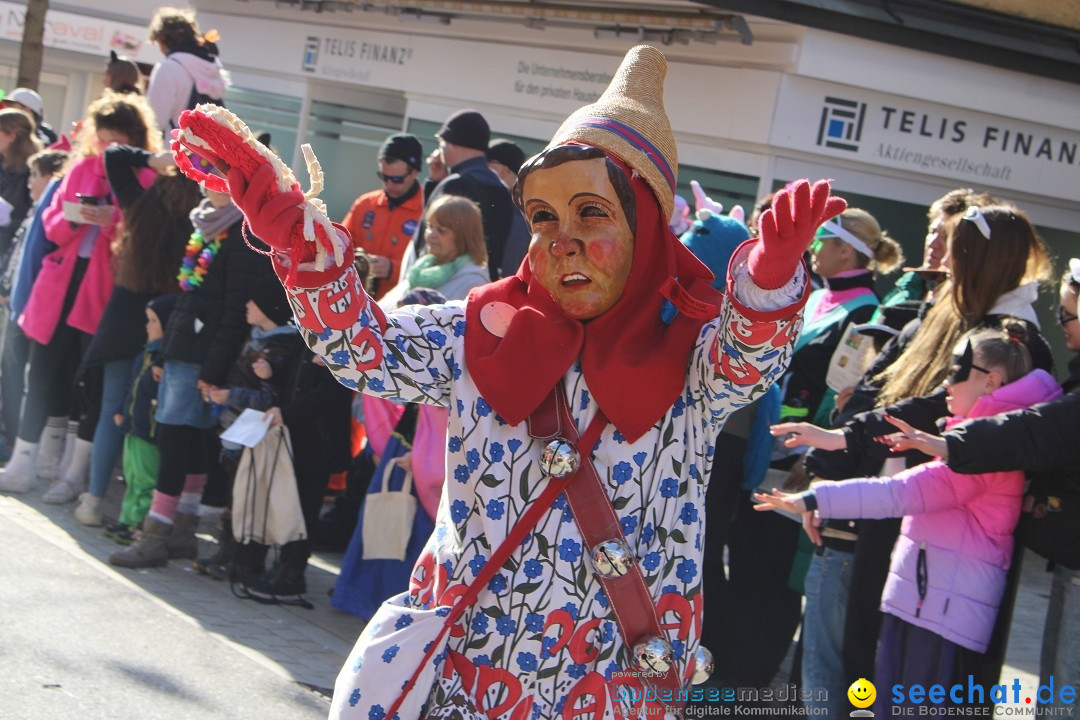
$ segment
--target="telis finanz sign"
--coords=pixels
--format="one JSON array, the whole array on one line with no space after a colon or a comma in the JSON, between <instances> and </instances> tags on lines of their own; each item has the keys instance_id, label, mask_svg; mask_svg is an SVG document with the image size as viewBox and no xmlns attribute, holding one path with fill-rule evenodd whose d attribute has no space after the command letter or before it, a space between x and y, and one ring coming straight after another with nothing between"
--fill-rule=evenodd
<instances>
[{"instance_id":1,"label":"telis finanz sign","mask_svg":"<svg viewBox=\"0 0 1080 720\"><path fill-rule=\"evenodd\" d=\"M991 186L1073 200L1080 177L1080 132L869 91L789 76L783 82L770 141L774 146L819 153L869 164L952 179L974 186Z\"/></svg>"}]
</instances>

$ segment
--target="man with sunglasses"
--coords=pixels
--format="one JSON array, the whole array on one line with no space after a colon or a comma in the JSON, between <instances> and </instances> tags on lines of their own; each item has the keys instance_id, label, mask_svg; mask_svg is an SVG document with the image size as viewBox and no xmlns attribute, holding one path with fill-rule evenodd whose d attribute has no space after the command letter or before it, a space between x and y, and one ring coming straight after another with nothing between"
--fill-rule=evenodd
<instances>
[{"instance_id":1,"label":"man with sunglasses","mask_svg":"<svg viewBox=\"0 0 1080 720\"><path fill-rule=\"evenodd\" d=\"M402 258L417 228L423 205L423 196L418 179L424 156L422 145L415 136L407 134L395 134L388 137L379 150L377 176L382 183L382 188L364 194L357 198L342 223L349 231L357 248L365 251L370 258L371 272L369 286L371 294L377 300L398 283Z\"/></svg>"}]
</instances>

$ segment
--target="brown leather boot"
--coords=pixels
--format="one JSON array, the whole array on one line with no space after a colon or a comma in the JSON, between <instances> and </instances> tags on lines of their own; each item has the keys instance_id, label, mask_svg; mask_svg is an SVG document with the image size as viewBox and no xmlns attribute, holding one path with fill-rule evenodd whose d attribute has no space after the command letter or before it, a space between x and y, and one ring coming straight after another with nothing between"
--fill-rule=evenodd
<instances>
[{"instance_id":1,"label":"brown leather boot","mask_svg":"<svg viewBox=\"0 0 1080 720\"><path fill-rule=\"evenodd\" d=\"M169 558L168 541L173 532L173 525L165 524L149 516L144 521L142 531L136 541L127 549L113 553L109 558L110 564L122 567L133 568L159 567L166 565Z\"/></svg>"},{"instance_id":2,"label":"brown leather boot","mask_svg":"<svg viewBox=\"0 0 1080 720\"><path fill-rule=\"evenodd\" d=\"M199 522L199 516L187 513L178 512L174 520L173 532L169 537L167 543L169 558L175 558L196 559L198 552L197 539L195 535Z\"/></svg>"}]
</instances>

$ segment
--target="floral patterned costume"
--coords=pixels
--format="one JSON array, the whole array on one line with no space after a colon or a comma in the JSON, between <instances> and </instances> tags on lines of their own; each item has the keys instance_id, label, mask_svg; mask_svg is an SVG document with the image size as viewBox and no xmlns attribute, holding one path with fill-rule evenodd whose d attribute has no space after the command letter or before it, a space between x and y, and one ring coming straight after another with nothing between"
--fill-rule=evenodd
<instances>
[{"instance_id":1,"label":"floral patterned costume","mask_svg":"<svg viewBox=\"0 0 1080 720\"><path fill-rule=\"evenodd\" d=\"M618 627L637 635L643 629L626 621L627 601L649 614L674 652L664 689L685 688L693 675L701 629L704 501L716 435L731 411L760 397L788 366L808 289L801 258L821 221L845 209L826 181L792 183L760 219L760 238L735 250L724 297L711 287L713 276L669 231L678 154L661 101L666 62L657 49L640 45L628 53L603 97L569 116L546 150L522 166L517 200L533 227L529 255L515 275L473 290L465 303L403 308L386 315L364 292L354 268L343 264L348 232L330 226L313 188L306 196L282 161L260 147L240 120L220 108L204 108L181 118L184 145L228 162L228 190L258 236L268 244L305 338L344 385L373 395L446 407L449 413L446 481L433 534L403 593L386 601L361 635L337 680L330 716L336 720L400 718L510 719L673 716L680 704L646 699L633 655ZM534 504L552 482L540 470L541 449L525 422L560 382L579 434L598 417L609 421L588 453L638 567L630 572L636 598L606 597L577 524L596 529L595 518L573 518L565 494ZM511 554L498 568L485 566L512 533ZM586 473L566 475L573 496ZM525 515L541 518L532 528L520 520Z\"/></svg>"},{"instance_id":2,"label":"floral patterned costume","mask_svg":"<svg viewBox=\"0 0 1080 720\"><path fill-rule=\"evenodd\" d=\"M387 601L419 610L450 604L463 592L527 506L547 485L536 464L543 444L529 436L525 423L508 425L479 393L465 362L466 313L464 303L400 309L381 319L351 270L317 289L290 289L293 305L307 341L346 386L381 396L450 408L446 481L435 532L415 568L409 591ZM689 664L700 637L702 544L706 482L714 459L712 441L732 410L759 397L786 368L801 320L804 273L774 292L755 288L737 256L728 296L718 317L703 326L686 371L685 392L655 426L632 444L609 424L592 454L595 467L604 483L657 606L660 622L675 650L679 675L689 680ZM563 495L452 630L439 684L431 690L427 718L611 718L631 711L616 699L617 671L633 666ZM358 671L347 699L356 716L381 720L386 708L364 704L364 685L398 684L412 673L423 656L423 647L393 646L377 657L363 657L363 636L342 674ZM581 432L598 410L577 363L563 377L574 420ZM752 310L737 297L765 311ZM407 612L397 623L410 623Z\"/></svg>"}]
</instances>

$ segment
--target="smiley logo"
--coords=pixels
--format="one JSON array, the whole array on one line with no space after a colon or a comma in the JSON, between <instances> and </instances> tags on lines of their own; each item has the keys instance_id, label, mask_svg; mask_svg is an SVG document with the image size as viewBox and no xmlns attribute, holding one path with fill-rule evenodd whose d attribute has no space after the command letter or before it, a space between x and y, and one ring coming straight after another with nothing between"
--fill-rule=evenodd
<instances>
[{"instance_id":1,"label":"smiley logo","mask_svg":"<svg viewBox=\"0 0 1080 720\"><path fill-rule=\"evenodd\" d=\"M864 709L870 707L874 702L876 698L876 689L872 683L864 678L860 678L849 687L847 694L851 704L857 708Z\"/></svg>"}]
</instances>

